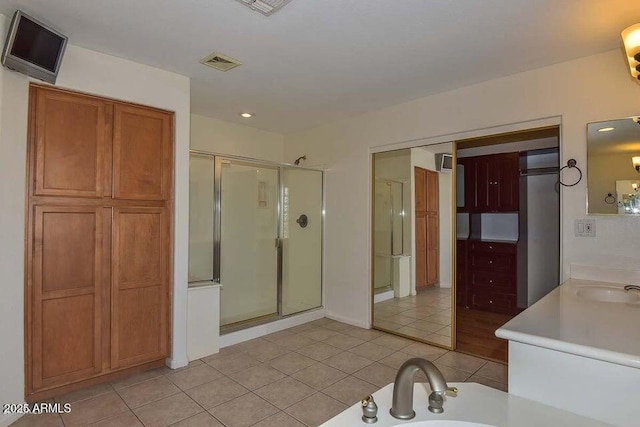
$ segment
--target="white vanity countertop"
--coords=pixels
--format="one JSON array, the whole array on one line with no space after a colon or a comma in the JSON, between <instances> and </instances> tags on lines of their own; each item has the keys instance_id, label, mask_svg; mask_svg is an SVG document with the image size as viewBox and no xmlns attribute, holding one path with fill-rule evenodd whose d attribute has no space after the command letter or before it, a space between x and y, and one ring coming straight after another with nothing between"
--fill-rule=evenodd
<instances>
[{"instance_id":1,"label":"white vanity countertop","mask_svg":"<svg viewBox=\"0 0 640 427\"><path fill-rule=\"evenodd\" d=\"M625 285L574 279L570 279L496 331L496 336L505 339L640 369L640 303L622 303L593 301L577 295L577 291L586 287L612 287L620 290Z\"/></svg>"},{"instance_id":2,"label":"white vanity countertop","mask_svg":"<svg viewBox=\"0 0 640 427\"><path fill-rule=\"evenodd\" d=\"M428 384L416 383L414 389L414 410L417 416L411 420L397 420L389 414L392 400L393 384L389 384L372 395L378 406L378 422L374 424L367 424L362 421L362 408L359 402L325 423L320 427L353 427L364 426L381 427L404 426L409 427L466 426L533 427L547 426L580 427L590 427L603 426L607 424L521 398L476 383L449 383L459 389L458 397L445 397L443 414L434 414L428 411Z\"/></svg>"}]
</instances>

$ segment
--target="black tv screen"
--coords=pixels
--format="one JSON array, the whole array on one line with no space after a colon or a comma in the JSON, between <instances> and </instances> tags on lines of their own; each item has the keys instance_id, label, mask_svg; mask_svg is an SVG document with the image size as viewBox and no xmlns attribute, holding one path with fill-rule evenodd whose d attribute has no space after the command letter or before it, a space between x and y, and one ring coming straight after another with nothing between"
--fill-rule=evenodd
<instances>
[{"instance_id":1,"label":"black tv screen","mask_svg":"<svg viewBox=\"0 0 640 427\"><path fill-rule=\"evenodd\" d=\"M50 27L18 10L14 15L3 51L2 64L9 68L51 83L55 82L67 41L67 37Z\"/></svg>"},{"instance_id":2,"label":"black tv screen","mask_svg":"<svg viewBox=\"0 0 640 427\"><path fill-rule=\"evenodd\" d=\"M23 16L19 21L13 45L10 52L12 55L39 66L51 72L55 72L57 61L64 41L61 37Z\"/></svg>"}]
</instances>

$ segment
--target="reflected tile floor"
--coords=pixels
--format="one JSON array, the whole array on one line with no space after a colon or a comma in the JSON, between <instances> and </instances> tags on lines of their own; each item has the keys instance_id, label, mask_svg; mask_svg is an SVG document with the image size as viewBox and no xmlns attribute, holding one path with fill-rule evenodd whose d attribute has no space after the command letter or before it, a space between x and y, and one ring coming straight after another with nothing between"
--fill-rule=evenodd
<instances>
[{"instance_id":1,"label":"reflected tile floor","mask_svg":"<svg viewBox=\"0 0 640 427\"><path fill-rule=\"evenodd\" d=\"M393 331L441 345L451 346L451 288L430 287L419 291L417 295L400 298L394 298L374 304L374 325L387 330Z\"/></svg>"},{"instance_id":2,"label":"reflected tile floor","mask_svg":"<svg viewBox=\"0 0 640 427\"><path fill-rule=\"evenodd\" d=\"M115 382L97 385L54 398L56 402L71 402L73 412L61 416L53 414L23 417L12 426L107 426L248 427L318 426L369 394L392 382L399 366L410 357L424 357L435 362L449 382L475 382L506 391L507 385L506 366L474 357L415 342L378 331L358 328L325 318L263 337L222 349L220 353L190 363L187 367L176 370L162 368L128 377ZM419 381L426 381L423 375Z\"/></svg>"}]
</instances>

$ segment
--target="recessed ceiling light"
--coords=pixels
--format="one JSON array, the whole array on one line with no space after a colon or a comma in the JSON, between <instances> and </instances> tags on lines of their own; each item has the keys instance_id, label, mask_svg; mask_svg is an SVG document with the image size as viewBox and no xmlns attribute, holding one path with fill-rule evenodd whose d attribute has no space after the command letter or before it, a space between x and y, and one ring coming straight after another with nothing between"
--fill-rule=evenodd
<instances>
[{"instance_id":1,"label":"recessed ceiling light","mask_svg":"<svg viewBox=\"0 0 640 427\"><path fill-rule=\"evenodd\" d=\"M241 117L246 118L252 118L254 115L254 113L244 112L243 113L239 113Z\"/></svg>"},{"instance_id":2,"label":"recessed ceiling light","mask_svg":"<svg viewBox=\"0 0 640 427\"><path fill-rule=\"evenodd\" d=\"M607 132L612 131L616 128L612 127L604 127L597 130L600 132Z\"/></svg>"}]
</instances>

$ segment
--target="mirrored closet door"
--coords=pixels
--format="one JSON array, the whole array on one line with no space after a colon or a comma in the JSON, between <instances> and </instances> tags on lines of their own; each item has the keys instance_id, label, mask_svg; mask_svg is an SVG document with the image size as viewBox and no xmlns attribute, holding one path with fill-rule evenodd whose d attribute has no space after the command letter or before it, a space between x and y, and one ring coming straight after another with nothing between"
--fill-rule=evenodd
<instances>
[{"instance_id":1,"label":"mirrored closet door","mask_svg":"<svg viewBox=\"0 0 640 427\"><path fill-rule=\"evenodd\" d=\"M373 290L373 327L413 339L448 348L453 348L454 279L452 281L454 241L453 219L454 207L454 177L452 171L452 143L447 143L421 147L377 153L373 157L374 166L373 187L373 258L372 262Z\"/></svg>"}]
</instances>

